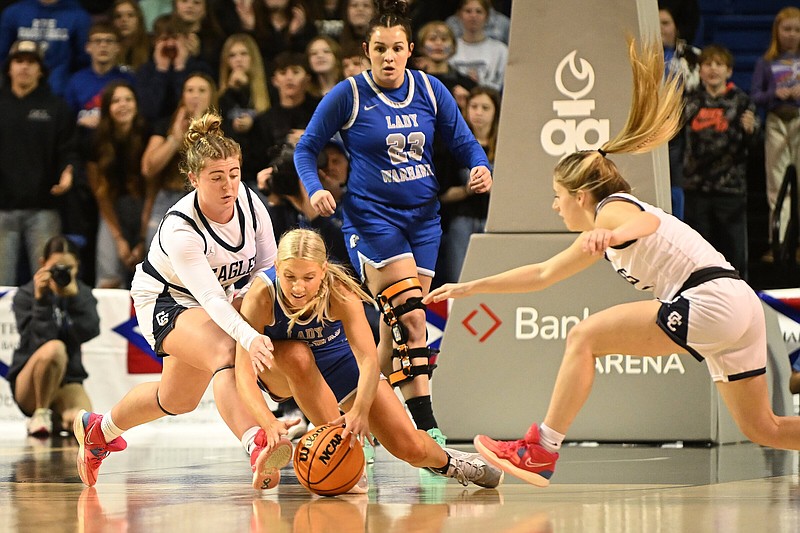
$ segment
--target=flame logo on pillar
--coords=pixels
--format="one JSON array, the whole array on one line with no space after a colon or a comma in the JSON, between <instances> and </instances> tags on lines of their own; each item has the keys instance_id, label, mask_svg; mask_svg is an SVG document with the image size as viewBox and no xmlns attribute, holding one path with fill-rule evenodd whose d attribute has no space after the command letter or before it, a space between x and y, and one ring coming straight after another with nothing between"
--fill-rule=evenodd
<instances>
[{"instance_id":1,"label":"flame logo on pillar","mask_svg":"<svg viewBox=\"0 0 800 533\"><path fill-rule=\"evenodd\" d=\"M500 319L489 307L482 303L478 305L482 311L491 319L492 323L483 333L479 333L479 332L472 323L473 319L478 315L479 311L478 309L473 310L462 322L465 328L474 336L479 336L479 342L482 343L486 341L499 327L503 323Z\"/></svg>"},{"instance_id":2,"label":"flame logo on pillar","mask_svg":"<svg viewBox=\"0 0 800 533\"><path fill-rule=\"evenodd\" d=\"M558 90L567 100L553 100L553 109L559 117L546 122L541 131L540 138L542 147L549 155L561 157L579 150L592 150L598 148L609 139L609 119L591 119L590 115L595 108L595 100L583 98L593 91L595 80L594 68L588 60L577 57L577 50L573 50L560 61L555 72L555 85ZM583 87L575 91L566 88L571 80L583 81ZM565 76L573 79L569 80L565 84ZM579 121L579 117L588 117Z\"/></svg>"},{"instance_id":3,"label":"flame logo on pillar","mask_svg":"<svg viewBox=\"0 0 800 533\"><path fill-rule=\"evenodd\" d=\"M579 59L580 65L579 69L575 60L578 50L574 50L562 59L557 68L555 78L556 86L563 95L568 97L577 103L580 99L591 91L594 86L594 70L589 62L582 58ZM582 90L573 92L566 88L563 83L564 69L569 66L571 76L578 80L588 80ZM593 103L587 113L593 109Z\"/></svg>"}]
</instances>

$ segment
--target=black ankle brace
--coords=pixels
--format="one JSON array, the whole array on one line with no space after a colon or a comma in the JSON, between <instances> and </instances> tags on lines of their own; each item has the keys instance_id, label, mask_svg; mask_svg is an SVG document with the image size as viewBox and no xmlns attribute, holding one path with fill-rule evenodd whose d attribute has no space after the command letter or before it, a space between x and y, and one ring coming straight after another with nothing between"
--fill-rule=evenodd
<instances>
[{"instance_id":1,"label":"black ankle brace","mask_svg":"<svg viewBox=\"0 0 800 533\"><path fill-rule=\"evenodd\" d=\"M451 456L446 451L445 453L447 457L447 461L446 464L442 467L441 468L431 467L431 471L432 470L440 474L446 474L449 468L451 461Z\"/></svg>"}]
</instances>

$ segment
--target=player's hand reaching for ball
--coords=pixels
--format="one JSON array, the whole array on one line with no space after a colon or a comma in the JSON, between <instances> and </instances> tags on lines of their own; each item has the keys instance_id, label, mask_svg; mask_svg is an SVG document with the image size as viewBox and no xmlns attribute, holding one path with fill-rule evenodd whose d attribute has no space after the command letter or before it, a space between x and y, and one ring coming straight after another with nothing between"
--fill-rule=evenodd
<instances>
[{"instance_id":1,"label":"player's hand reaching for ball","mask_svg":"<svg viewBox=\"0 0 800 533\"><path fill-rule=\"evenodd\" d=\"M263 428L264 430L267 441L267 449L270 450L283 438L287 436L289 428L299 424L301 420L298 418L286 421L275 419L267 426Z\"/></svg>"},{"instance_id":2,"label":"player's hand reaching for ball","mask_svg":"<svg viewBox=\"0 0 800 533\"><path fill-rule=\"evenodd\" d=\"M446 300L449 298L456 298L465 297L470 295L469 289L471 285L469 281L464 283L448 283L443 285L432 291L424 297L422 303L426 305Z\"/></svg>"},{"instance_id":3,"label":"player's hand reaching for ball","mask_svg":"<svg viewBox=\"0 0 800 533\"><path fill-rule=\"evenodd\" d=\"M349 433L353 438L349 443L351 448L356 440L363 445L366 441L374 445L371 437L367 415L358 413L354 407L349 412L332 422L331 425L339 425L344 424L344 429L341 435L346 438Z\"/></svg>"},{"instance_id":4,"label":"player's hand reaching for ball","mask_svg":"<svg viewBox=\"0 0 800 533\"><path fill-rule=\"evenodd\" d=\"M260 335L252 341L249 350L250 358L257 375L258 374L268 369L271 369L274 361L273 352L274 348L271 340L268 336Z\"/></svg>"}]
</instances>

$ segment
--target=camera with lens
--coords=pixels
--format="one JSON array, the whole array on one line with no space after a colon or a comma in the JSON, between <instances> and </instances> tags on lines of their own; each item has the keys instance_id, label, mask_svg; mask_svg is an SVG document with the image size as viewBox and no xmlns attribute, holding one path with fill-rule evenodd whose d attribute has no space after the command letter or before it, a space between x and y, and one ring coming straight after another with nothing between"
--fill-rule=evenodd
<instances>
[{"instance_id":1,"label":"camera with lens","mask_svg":"<svg viewBox=\"0 0 800 533\"><path fill-rule=\"evenodd\" d=\"M286 144L279 149L272 159L270 165L274 169L269 179L269 189L276 194L283 196L296 196L300 195L300 179L294 164L293 158L294 150L290 145Z\"/></svg>"},{"instance_id":2,"label":"camera with lens","mask_svg":"<svg viewBox=\"0 0 800 533\"><path fill-rule=\"evenodd\" d=\"M67 265L55 265L49 269L51 276L56 285L62 288L67 287L72 281L72 268Z\"/></svg>"}]
</instances>

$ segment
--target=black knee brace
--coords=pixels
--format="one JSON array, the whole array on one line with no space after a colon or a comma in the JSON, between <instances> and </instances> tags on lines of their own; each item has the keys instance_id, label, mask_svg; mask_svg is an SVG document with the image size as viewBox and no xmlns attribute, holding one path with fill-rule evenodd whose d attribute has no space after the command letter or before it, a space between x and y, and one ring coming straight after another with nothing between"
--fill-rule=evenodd
<instances>
[{"instance_id":1,"label":"black knee brace","mask_svg":"<svg viewBox=\"0 0 800 533\"><path fill-rule=\"evenodd\" d=\"M399 359L402 367L388 376L389 382L392 386L397 386L406 381L412 380L419 375L426 375L430 378L434 370L438 365L433 362L440 351L431 347L415 348L408 348L406 344L393 350L393 358ZM421 358L425 357L428 363L422 364L412 362L412 358Z\"/></svg>"}]
</instances>

